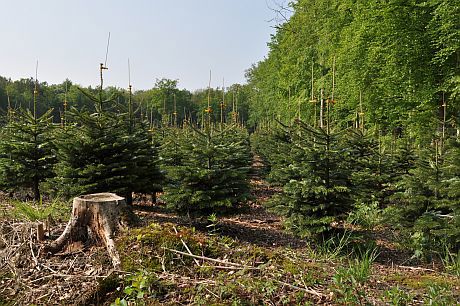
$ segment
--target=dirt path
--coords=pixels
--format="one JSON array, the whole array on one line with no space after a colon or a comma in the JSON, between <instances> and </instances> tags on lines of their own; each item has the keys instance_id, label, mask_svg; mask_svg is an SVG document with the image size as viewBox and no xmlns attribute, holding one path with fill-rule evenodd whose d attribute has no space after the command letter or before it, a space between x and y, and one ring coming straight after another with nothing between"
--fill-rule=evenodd
<instances>
[{"instance_id":1,"label":"dirt path","mask_svg":"<svg viewBox=\"0 0 460 306\"><path fill-rule=\"evenodd\" d=\"M255 200L251 202L246 206L238 210L236 214L218 216L218 220L216 224L216 234L228 236L243 242L265 247L281 247L300 248L306 246L306 242L285 231L283 225L281 218L272 213L266 211L263 205L274 193L280 191L268 186L265 181L261 180L258 176L254 175L251 180L252 191L252 195ZM163 205L155 205L157 206L136 207L137 213L146 223L154 221L159 223L170 222L187 226L192 226L201 231L209 231L209 227L210 223L206 217L196 218L190 218L186 216L170 212Z\"/></svg>"},{"instance_id":2,"label":"dirt path","mask_svg":"<svg viewBox=\"0 0 460 306\"><path fill-rule=\"evenodd\" d=\"M264 206L265 202L276 193L282 191L278 188L270 187L268 183L261 177L264 167L259 157L255 156L250 174L251 195L254 200L249 202L247 206L240 208L235 214L219 216L216 226L217 234L224 235L245 242L264 247L281 247L300 248L306 246L305 241L296 237L284 230L282 219L278 216L267 211ZM147 222L153 221L160 222L170 222L182 225L193 226L199 230L205 231L209 231L208 227L209 223L205 217L192 219L175 213L169 212L161 205L151 206L151 203L146 203L148 207L142 207L136 206L137 214Z\"/></svg>"}]
</instances>

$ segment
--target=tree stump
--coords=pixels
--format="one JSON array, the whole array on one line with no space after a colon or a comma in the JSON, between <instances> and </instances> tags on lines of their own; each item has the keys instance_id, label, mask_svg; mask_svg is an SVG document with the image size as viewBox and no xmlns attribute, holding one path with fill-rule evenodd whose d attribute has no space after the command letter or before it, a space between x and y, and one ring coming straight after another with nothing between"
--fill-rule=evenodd
<instances>
[{"instance_id":1,"label":"tree stump","mask_svg":"<svg viewBox=\"0 0 460 306\"><path fill-rule=\"evenodd\" d=\"M46 251L53 254L60 251L70 244L77 242L82 242L83 244L94 243L102 244L106 246L109 256L111 257L114 268L118 269L121 262L115 246L114 237L117 231L123 228L124 223L128 224L135 222L137 218L128 207L124 198L112 193L99 193L95 194L89 194L74 198L71 218L61 236L45 248Z\"/></svg>"}]
</instances>

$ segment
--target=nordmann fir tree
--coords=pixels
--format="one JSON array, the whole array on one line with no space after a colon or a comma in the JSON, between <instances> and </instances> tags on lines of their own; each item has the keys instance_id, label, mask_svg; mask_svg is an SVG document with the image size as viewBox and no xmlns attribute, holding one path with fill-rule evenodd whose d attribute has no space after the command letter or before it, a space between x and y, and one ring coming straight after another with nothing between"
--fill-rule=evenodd
<instances>
[{"instance_id":1,"label":"nordmann fir tree","mask_svg":"<svg viewBox=\"0 0 460 306\"><path fill-rule=\"evenodd\" d=\"M315 128L297 119L296 124L291 133L292 137L292 146L289 154L290 159L285 166L290 168L292 173L290 179L283 187L282 193L274 196L269 205L272 210L286 217L286 225L296 233L303 237L314 236L318 234L327 234L333 227L334 223L345 219L353 206L351 195L351 170L344 158L344 151L341 145L340 138L344 132L332 132L325 128Z\"/></svg>"},{"instance_id":2,"label":"nordmann fir tree","mask_svg":"<svg viewBox=\"0 0 460 306\"><path fill-rule=\"evenodd\" d=\"M15 115L12 109L8 107L8 113L9 123L4 127L0 142L0 152L4 152L0 159L0 185L5 189L12 191L18 190L20 188L28 188L32 189L34 201L40 201L42 195L40 188L41 183L54 175L52 168L56 160L53 151L52 132L53 128L52 121L52 108L39 117L37 113L38 81L36 76L33 94L33 112L28 109L20 109Z\"/></svg>"},{"instance_id":3,"label":"nordmann fir tree","mask_svg":"<svg viewBox=\"0 0 460 306\"><path fill-rule=\"evenodd\" d=\"M148 123L136 116L137 111L134 109L134 105L132 100L131 85L129 87L129 96L127 108L121 116L125 123L122 137L127 138L130 158L128 161L127 170L128 176L133 179L126 181L127 187L126 197L128 203L132 203L132 193L149 194L156 200L156 193L162 190L162 184L164 176L159 167L159 147L158 138L153 135L156 131L151 128L148 130Z\"/></svg>"},{"instance_id":4,"label":"nordmann fir tree","mask_svg":"<svg viewBox=\"0 0 460 306\"><path fill-rule=\"evenodd\" d=\"M385 199L385 191L389 177L389 170L391 169L390 162L383 146L378 141L373 133L364 129L359 129L353 128L348 131L343 145L345 149L344 153L344 158L352 170L351 177L352 189L352 193L355 203L359 203L365 205L376 203L381 207L384 203Z\"/></svg>"},{"instance_id":5,"label":"nordmann fir tree","mask_svg":"<svg viewBox=\"0 0 460 306\"><path fill-rule=\"evenodd\" d=\"M457 138L451 138L446 143L446 152L444 156L444 161L443 168L444 178L441 190L441 195L447 199L444 205L438 207L438 211L440 212L439 217L444 219L446 223L446 228L444 233L439 233L442 238L440 239L446 239L447 245L452 251L457 252L460 250L460 140Z\"/></svg>"},{"instance_id":6,"label":"nordmann fir tree","mask_svg":"<svg viewBox=\"0 0 460 306\"><path fill-rule=\"evenodd\" d=\"M259 129L251 135L251 145L254 152L261 157L263 163L268 173L267 178L271 185L281 186L288 182L290 177L290 168L284 166L288 163L290 147L291 147L291 136L289 130L286 126L279 124L282 126L278 128L261 128Z\"/></svg>"},{"instance_id":7,"label":"nordmann fir tree","mask_svg":"<svg viewBox=\"0 0 460 306\"><path fill-rule=\"evenodd\" d=\"M410 236L410 240L416 257L421 257L427 249L432 247L441 241L435 239L434 233L439 229L445 227L445 224L440 224L444 221L438 217L438 208L444 206L446 201L441 192L444 175L443 171L444 157L444 150L440 144L439 139L435 139L430 147L421 149L414 168L409 170L408 173L403 175L397 183L397 192L392 196L395 206L387 210L386 214L391 216L389 219L393 225L405 230Z\"/></svg>"},{"instance_id":8,"label":"nordmann fir tree","mask_svg":"<svg viewBox=\"0 0 460 306\"><path fill-rule=\"evenodd\" d=\"M415 256L419 258L424 256L428 250L442 250L446 247L455 252L459 251L460 235L458 228L460 219L459 202L460 162L458 155L460 151L458 140L452 139L445 143L439 139L435 139L430 147L421 149L415 168L401 178L399 185L401 191L392 196L396 205L387 211L387 215L391 215L390 221L393 226L403 229L408 236Z\"/></svg>"},{"instance_id":9,"label":"nordmann fir tree","mask_svg":"<svg viewBox=\"0 0 460 306\"><path fill-rule=\"evenodd\" d=\"M94 102L95 108L94 112L72 109L69 114L74 125L63 130L57 143L59 160L56 170L58 174L57 186L69 196L86 193L103 192L115 192L126 197L128 202L132 203L132 192L154 193L158 188L158 156L155 145L151 141L144 124L135 125L131 105L128 110L116 103L114 95L105 100L101 77L101 84L98 97L86 91L81 90L84 95Z\"/></svg>"},{"instance_id":10,"label":"nordmann fir tree","mask_svg":"<svg viewBox=\"0 0 460 306\"><path fill-rule=\"evenodd\" d=\"M165 166L168 185L164 189L165 193L164 198L169 208L184 212L209 212L232 208L246 200L249 196L249 186L248 175L251 158L247 132L235 125L231 125L216 129L208 125L203 131L197 129L190 126L186 127L176 144L182 158L172 159L174 155L166 152L166 156L170 156L170 162ZM164 148L173 148L171 145Z\"/></svg>"},{"instance_id":11,"label":"nordmann fir tree","mask_svg":"<svg viewBox=\"0 0 460 306\"><path fill-rule=\"evenodd\" d=\"M12 191L17 191L23 188L32 190L34 201L40 201L42 194L40 186L45 180L54 176L53 167L56 161L56 157L53 153L53 130L51 110L38 117L29 110L23 110L18 111L9 123L3 128L3 132L0 139L0 152L2 152L0 159L0 165L1 189Z\"/></svg>"}]
</instances>

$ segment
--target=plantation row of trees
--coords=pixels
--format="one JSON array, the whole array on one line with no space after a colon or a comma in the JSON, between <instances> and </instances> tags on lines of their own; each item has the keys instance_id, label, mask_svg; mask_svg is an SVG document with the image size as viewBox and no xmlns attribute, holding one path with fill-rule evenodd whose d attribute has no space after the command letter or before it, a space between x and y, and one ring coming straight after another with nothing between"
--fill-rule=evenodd
<instances>
[{"instance_id":1,"label":"plantation row of trees","mask_svg":"<svg viewBox=\"0 0 460 306\"><path fill-rule=\"evenodd\" d=\"M140 109L135 110L131 92L122 100L117 92L100 90L94 92L84 89L77 89L90 103L80 108L72 107L66 111L60 125L53 122L52 108L38 116L38 85L35 86L31 108L8 109L0 140L0 188L11 193L32 191L34 200L40 200L44 192L48 195L69 197L81 194L110 191L125 196L131 204L133 193L154 195L159 191L165 191L168 207L183 211L203 211L214 208L234 207L248 197L248 171L251 158L247 132L241 128L236 117L228 123L217 123L212 113L206 113L205 122L200 125L193 121L193 117L185 118L179 123L171 121L170 115L165 112L157 124L152 125L150 119L140 115Z\"/></svg>"},{"instance_id":2,"label":"plantation row of trees","mask_svg":"<svg viewBox=\"0 0 460 306\"><path fill-rule=\"evenodd\" d=\"M429 246L455 248L459 245L459 184L460 56L460 6L458 1L438 0L422 1L298 0L286 8L280 7L279 14L292 13L291 17L279 26L269 45L270 50L267 58L248 69L248 85L233 85L227 89L210 89L193 92L177 89L177 80L158 79L153 89L134 92L113 88L94 88L80 89L69 81L56 85L38 84L32 80L11 81L0 77L0 108L4 111L0 153L1 189L13 191L24 187L33 189L35 199L40 199L41 187L53 194L71 195L100 191L113 191L126 196L129 202L133 193L154 193L162 189L168 206L180 210L209 210L237 205L248 198L248 174L251 157L248 134L241 124L253 131L251 144L267 165L271 182L283 188L269 203L273 210L286 217L287 225L301 236L328 235L344 220L368 215L385 216L382 224L408 229L407 234L417 251Z\"/></svg>"},{"instance_id":3,"label":"plantation row of trees","mask_svg":"<svg viewBox=\"0 0 460 306\"><path fill-rule=\"evenodd\" d=\"M425 147L417 146L413 138L408 137L400 138L382 136L377 130L365 130L352 128L340 130L334 127L330 130L313 127L298 119L293 125L276 128L259 130L251 136L254 149L262 157L269 169L267 177L271 183L282 187L282 192L274 196L268 205L273 211L286 217L286 225L293 231L301 236L308 237L330 235L344 221L358 222L362 226L372 227L379 224L403 230L415 251L440 250L446 247L457 250L460 243L460 204L459 200L460 168L460 141L456 138L435 141L430 145Z\"/></svg>"},{"instance_id":4,"label":"plantation row of trees","mask_svg":"<svg viewBox=\"0 0 460 306\"><path fill-rule=\"evenodd\" d=\"M272 183L282 186L282 193L275 196L270 203L272 209L287 218L287 225L295 232L304 236L327 235L342 221L360 217L367 220L374 216L374 222L401 229L417 252L428 249L439 250L445 247L457 250L460 243L459 161L460 81L460 2L443 0L421 1L299 0L277 8L277 13L283 20L269 44L269 54L264 60L252 66L247 73L248 85L251 89L249 109L249 124L257 129L251 140L257 153L262 156L268 167L268 177Z\"/></svg>"}]
</instances>

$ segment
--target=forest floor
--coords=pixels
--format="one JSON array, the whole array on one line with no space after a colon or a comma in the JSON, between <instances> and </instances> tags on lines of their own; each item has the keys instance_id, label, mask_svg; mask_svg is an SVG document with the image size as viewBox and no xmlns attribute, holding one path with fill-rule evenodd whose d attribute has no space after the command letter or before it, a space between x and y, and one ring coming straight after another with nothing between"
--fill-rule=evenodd
<instances>
[{"instance_id":1,"label":"forest floor","mask_svg":"<svg viewBox=\"0 0 460 306\"><path fill-rule=\"evenodd\" d=\"M188 305L219 305L224 304L247 305L261 304L274 305L295 305L299 304L322 305L460 305L460 278L452 273L448 273L441 261L435 259L424 263L412 261L410 253L398 243L396 234L382 228L367 230L348 224L341 224L342 234L325 241L314 243L294 236L283 229L283 220L265 209L264 204L278 189L271 187L259 177L257 170L251 179L253 199L248 205L232 214L197 218L172 213L163 206L140 200L134 208L141 221L139 226L123 232L116 240L122 260L122 269L114 271L104 248L79 245L53 256L43 256L41 243L36 242L36 221L45 219L48 229L47 240L56 239L65 227L64 216L69 210L60 211L55 207L46 211L32 212L3 197L0 208L0 305Z\"/></svg>"}]
</instances>

